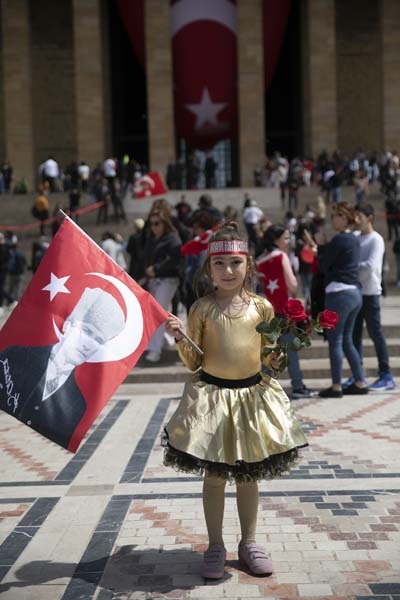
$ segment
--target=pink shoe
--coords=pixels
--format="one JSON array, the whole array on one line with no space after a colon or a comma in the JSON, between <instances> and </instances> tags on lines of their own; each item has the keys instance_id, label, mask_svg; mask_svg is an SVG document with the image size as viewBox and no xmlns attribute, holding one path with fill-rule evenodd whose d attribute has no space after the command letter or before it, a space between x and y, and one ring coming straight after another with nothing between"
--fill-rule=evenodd
<instances>
[{"instance_id":1,"label":"pink shoe","mask_svg":"<svg viewBox=\"0 0 400 600\"><path fill-rule=\"evenodd\" d=\"M273 571L272 561L267 556L262 546L255 543L245 544L240 543L238 549L238 555L240 564L245 567L254 575L271 575Z\"/></svg>"},{"instance_id":2,"label":"pink shoe","mask_svg":"<svg viewBox=\"0 0 400 600\"><path fill-rule=\"evenodd\" d=\"M203 577L209 579L221 579L224 575L224 569L226 558L226 551L224 547L218 544L212 544L204 554L202 573Z\"/></svg>"}]
</instances>

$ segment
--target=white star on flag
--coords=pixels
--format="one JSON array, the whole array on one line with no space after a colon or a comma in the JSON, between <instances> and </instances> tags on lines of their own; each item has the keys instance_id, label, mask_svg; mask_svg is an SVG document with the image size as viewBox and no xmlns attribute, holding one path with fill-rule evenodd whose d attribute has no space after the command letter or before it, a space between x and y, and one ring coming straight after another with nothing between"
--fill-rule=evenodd
<instances>
[{"instance_id":1,"label":"white star on flag","mask_svg":"<svg viewBox=\"0 0 400 600\"><path fill-rule=\"evenodd\" d=\"M54 273L51 273L51 280L46 286L42 288L42 291L50 291L50 301L52 301L58 293L65 293L69 294L72 292L66 288L64 284L71 276L60 277L62 278L57 277Z\"/></svg>"},{"instance_id":2,"label":"white star on flag","mask_svg":"<svg viewBox=\"0 0 400 600\"><path fill-rule=\"evenodd\" d=\"M196 104L185 104L185 107L190 111L196 115L195 130L199 129L208 123L217 127L218 123L217 114L223 110L227 105L227 103L216 103L212 102L209 92L207 88L203 88L202 96L200 102Z\"/></svg>"},{"instance_id":3,"label":"white star on flag","mask_svg":"<svg viewBox=\"0 0 400 600\"><path fill-rule=\"evenodd\" d=\"M279 287L278 281L277 279L271 280L273 279L270 279L267 286L266 287L271 293L272 295Z\"/></svg>"}]
</instances>

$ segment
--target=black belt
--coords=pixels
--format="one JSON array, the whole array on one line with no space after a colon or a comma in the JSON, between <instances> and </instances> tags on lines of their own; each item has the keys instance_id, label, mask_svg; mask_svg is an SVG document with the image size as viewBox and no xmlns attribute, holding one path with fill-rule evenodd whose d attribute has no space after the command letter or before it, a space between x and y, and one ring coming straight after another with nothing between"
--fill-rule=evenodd
<instances>
[{"instance_id":1,"label":"black belt","mask_svg":"<svg viewBox=\"0 0 400 600\"><path fill-rule=\"evenodd\" d=\"M261 381L261 374L259 373L244 379L227 379L216 377L202 370L200 372L200 380L201 380L207 383L215 385L219 387L224 387L233 389L236 388L242 388L249 387L255 385Z\"/></svg>"}]
</instances>

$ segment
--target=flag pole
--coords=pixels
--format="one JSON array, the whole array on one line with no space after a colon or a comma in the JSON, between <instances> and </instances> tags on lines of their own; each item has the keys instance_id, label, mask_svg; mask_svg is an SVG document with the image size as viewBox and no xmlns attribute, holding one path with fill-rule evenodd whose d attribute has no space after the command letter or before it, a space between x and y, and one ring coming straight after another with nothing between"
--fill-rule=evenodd
<instances>
[{"instance_id":1,"label":"flag pole","mask_svg":"<svg viewBox=\"0 0 400 600\"><path fill-rule=\"evenodd\" d=\"M204 353L200 347L180 328L176 328L176 331L178 331L192 346L200 355L203 355Z\"/></svg>"}]
</instances>

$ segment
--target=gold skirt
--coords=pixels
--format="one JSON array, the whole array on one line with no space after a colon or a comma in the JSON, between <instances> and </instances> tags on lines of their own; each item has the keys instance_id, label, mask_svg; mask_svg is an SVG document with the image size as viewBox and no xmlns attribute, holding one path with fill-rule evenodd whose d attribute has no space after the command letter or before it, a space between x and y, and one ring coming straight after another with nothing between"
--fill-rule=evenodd
<instances>
[{"instance_id":1,"label":"gold skirt","mask_svg":"<svg viewBox=\"0 0 400 600\"><path fill-rule=\"evenodd\" d=\"M299 423L292 412L290 401L277 380L263 374L260 382L252 386L231 389L204 382L200 378L200 372L195 372L185 386L183 395L178 407L164 430L162 443L165 448L164 464L183 472L200 474L204 471L230 480L243 481L270 479L287 472L299 459L298 449L308 445Z\"/></svg>"}]
</instances>

